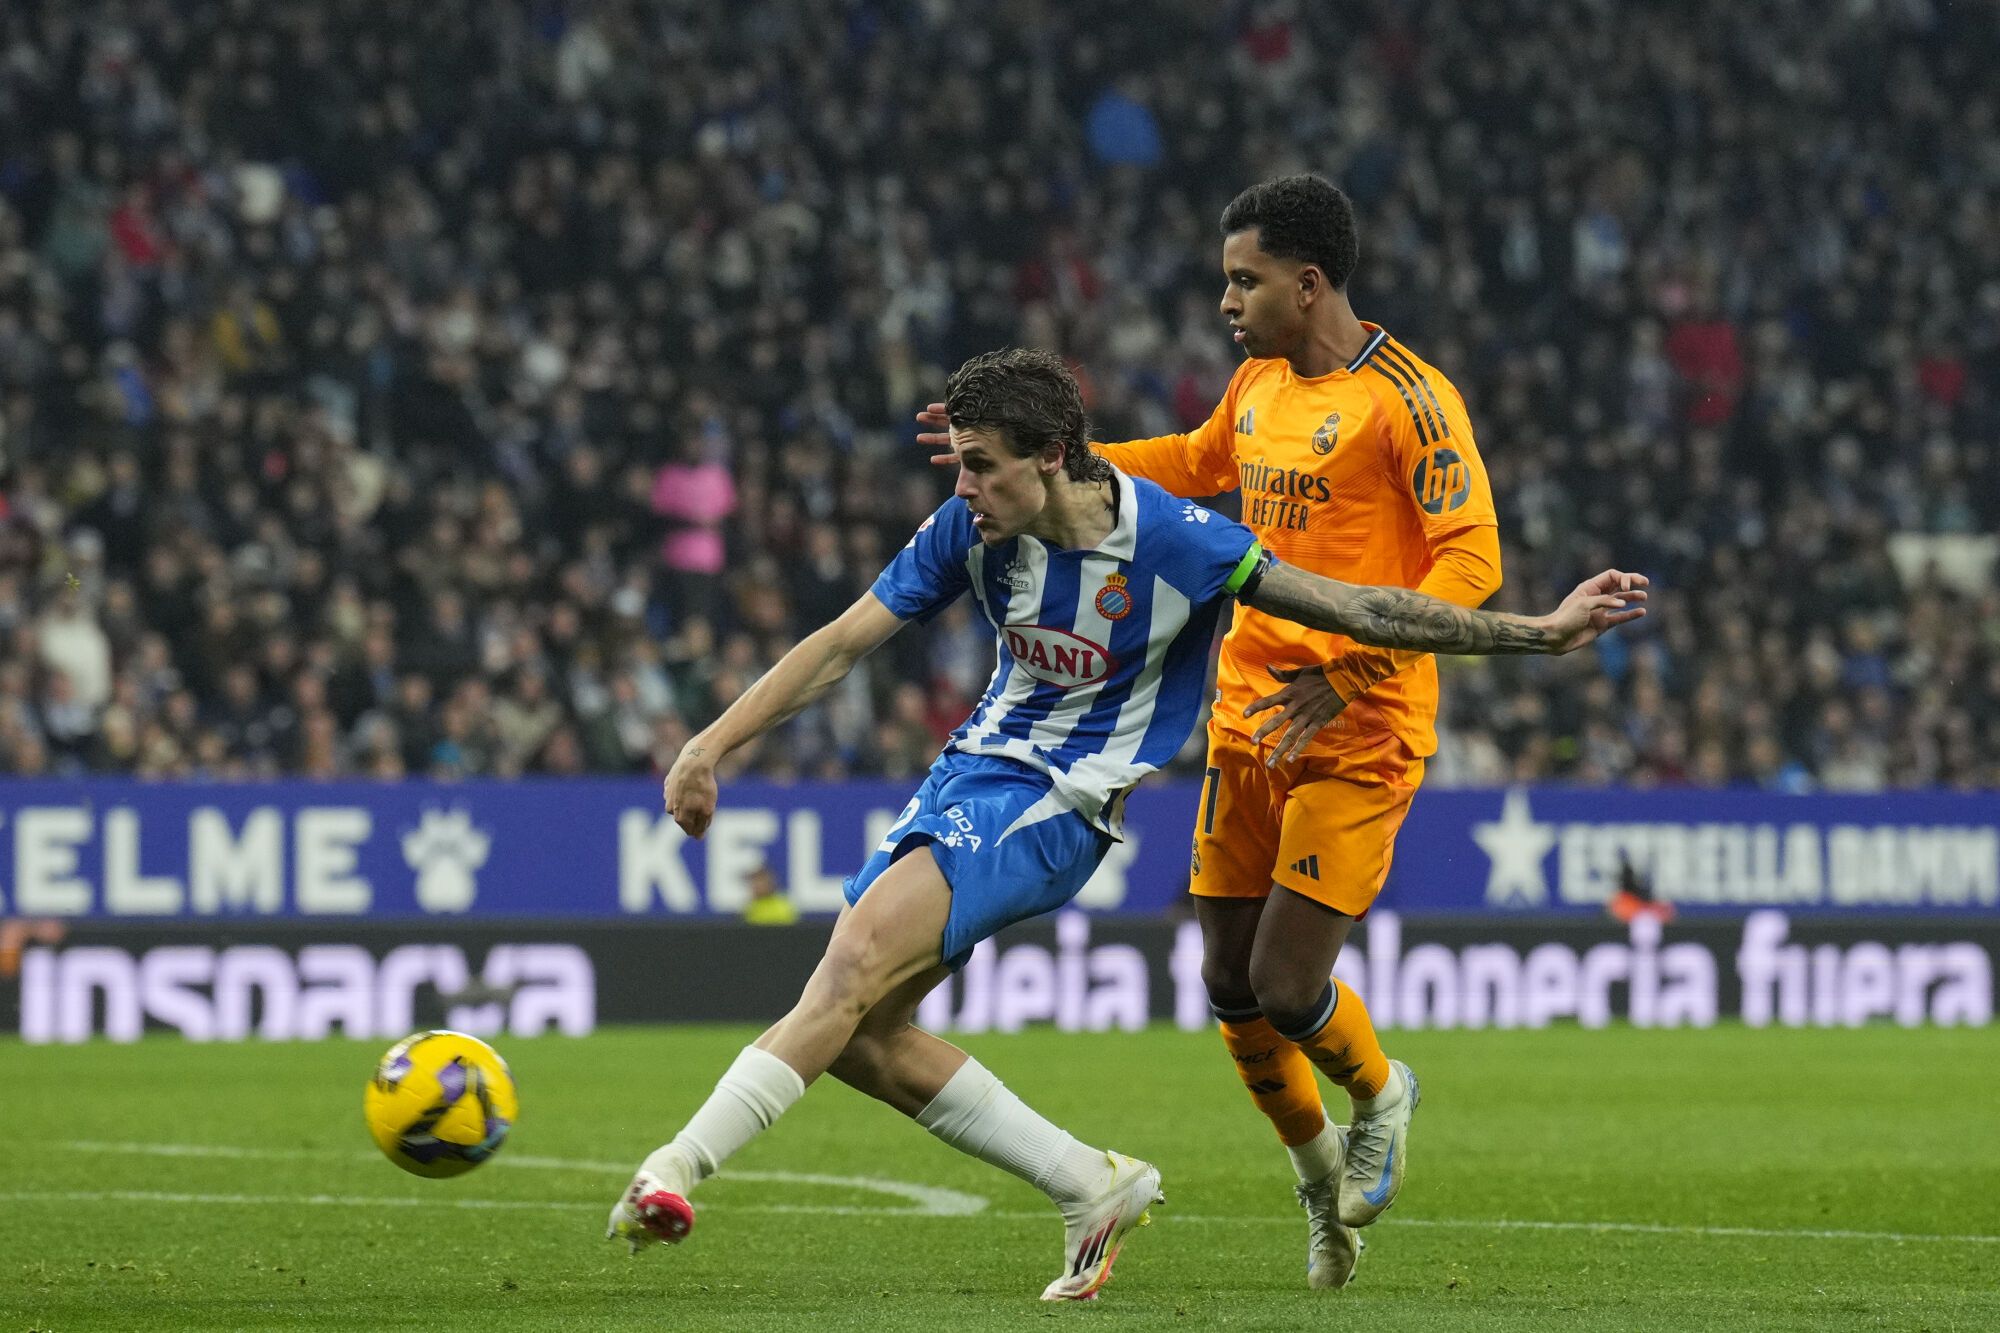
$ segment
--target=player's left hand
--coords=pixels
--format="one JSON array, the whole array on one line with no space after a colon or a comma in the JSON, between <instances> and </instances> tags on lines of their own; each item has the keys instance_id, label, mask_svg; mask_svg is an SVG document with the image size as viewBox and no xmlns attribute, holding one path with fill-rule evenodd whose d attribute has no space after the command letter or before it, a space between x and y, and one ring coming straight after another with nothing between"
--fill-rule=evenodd
<instances>
[{"instance_id":1,"label":"player's left hand","mask_svg":"<svg viewBox=\"0 0 2000 1333\"><path fill-rule=\"evenodd\" d=\"M926 428L915 436L917 444L929 446L934 451L929 461L936 466L957 466L958 459L950 441L948 416L945 403L933 402L915 416L918 425Z\"/></svg>"},{"instance_id":2,"label":"player's left hand","mask_svg":"<svg viewBox=\"0 0 2000 1333\"><path fill-rule=\"evenodd\" d=\"M1276 707L1278 713L1265 721L1252 736L1253 743L1260 743L1275 730L1279 733L1264 763L1272 768L1299 755L1310 741L1344 709L1347 703L1336 693L1319 664L1302 667L1266 667L1267 672L1282 685L1280 689L1255 700L1243 710L1246 718Z\"/></svg>"},{"instance_id":3,"label":"player's left hand","mask_svg":"<svg viewBox=\"0 0 2000 1333\"><path fill-rule=\"evenodd\" d=\"M1579 584L1553 614L1542 620L1551 637L1550 653L1564 654L1586 645L1614 627L1644 617L1649 581L1645 575L1615 570L1605 571Z\"/></svg>"}]
</instances>

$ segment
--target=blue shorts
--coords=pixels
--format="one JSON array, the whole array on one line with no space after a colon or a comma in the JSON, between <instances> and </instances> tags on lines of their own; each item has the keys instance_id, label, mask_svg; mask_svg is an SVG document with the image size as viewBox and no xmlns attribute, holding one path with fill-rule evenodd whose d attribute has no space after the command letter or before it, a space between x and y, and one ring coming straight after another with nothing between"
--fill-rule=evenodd
<instances>
[{"instance_id":1,"label":"blue shorts","mask_svg":"<svg viewBox=\"0 0 2000 1333\"><path fill-rule=\"evenodd\" d=\"M927 843L953 894L942 946L942 957L954 971L964 965L975 945L1013 923L1054 910L1069 902L1093 874L1113 840L1056 797L1048 775L1012 760L947 751L935 762L928 777L858 873L845 881L846 902L855 904L878 877L900 857Z\"/></svg>"}]
</instances>

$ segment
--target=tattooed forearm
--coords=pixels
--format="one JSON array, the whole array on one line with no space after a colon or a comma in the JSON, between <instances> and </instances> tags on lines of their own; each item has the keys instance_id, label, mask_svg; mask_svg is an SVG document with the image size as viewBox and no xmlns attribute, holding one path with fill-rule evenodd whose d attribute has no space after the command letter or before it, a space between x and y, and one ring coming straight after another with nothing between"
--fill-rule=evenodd
<instances>
[{"instance_id":1,"label":"tattooed forearm","mask_svg":"<svg viewBox=\"0 0 2000 1333\"><path fill-rule=\"evenodd\" d=\"M1412 590L1373 587L1358 590L1347 599L1347 626L1342 631L1357 640L1379 646L1464 654L1503 654L1544 652L1549 645L1549 635L1540 627L1519 617L1462 607Z\"/></svg>"},{"instance_id":2,"label":"tattooed forearm","mask_svg":"<svg viewBox=\"0 0 2000 1333\"><path fill-rule=\"evenodd\" d=\"M1258 610L1316 629L1345 634L1359 642L1380 647L1442 653L1483 655L1544 653L1557 650L1553 637L1543 625L1521 617L1466 608L1408 589L1348 585L1280 565L1263 580L1250 603Z\"/></svg>"}]
</instances>

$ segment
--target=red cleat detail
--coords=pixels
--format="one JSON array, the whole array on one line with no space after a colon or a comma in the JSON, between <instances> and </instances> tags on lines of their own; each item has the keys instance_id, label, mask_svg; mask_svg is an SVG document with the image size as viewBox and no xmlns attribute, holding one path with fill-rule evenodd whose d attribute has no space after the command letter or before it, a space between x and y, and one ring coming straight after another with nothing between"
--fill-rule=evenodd
<instances>
[{"instance_id":1,"label":"red cleat detail","mask_svg":"<svg viewBox=\"0 0 2000 1333\"><path fill-rule=\"evenodd\" d=\"M686 1238L693 1228L695 1216L692 1206L685 1197L665 1190L657 1190L635 1201L634 1206L642 1224L654 1238L664 1243L677 1244Z\"/></svg>"}]
</instances>

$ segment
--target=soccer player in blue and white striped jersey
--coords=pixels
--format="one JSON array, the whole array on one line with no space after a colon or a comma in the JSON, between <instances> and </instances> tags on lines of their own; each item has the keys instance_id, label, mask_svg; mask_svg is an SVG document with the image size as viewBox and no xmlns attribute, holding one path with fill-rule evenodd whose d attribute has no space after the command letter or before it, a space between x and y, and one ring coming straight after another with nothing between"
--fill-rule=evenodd
<instances>
[{"instance_id":1,"label":"soccer player in blue and white striped jersey","mask_svg":"<svg viewBox=\"0 0 2000 1333\"><path fill-rule=\"evenodd\" d=\"M692 837L704 833L718 801L715 767L724 755L803 709L908 621L926 619L969 592L994 629L999 663L987 690L884 839L846 888L847 906L796 1007L741 1053L684 1130L648 1157L611 1213L609 1234L632 1242L679 1241L694 1223L686 1194L827 1072L914 1118L944 1142L1027 1180L1056 1202L1065 1222L1065 1264L1043 1299L1089 1299L1105 1282L1124 1236L1162 1196L1151 1164L1082 1145L1033 1111L964 1051L912 1025L919 1001L985 937L1073 898L1119 834L1123 795L1177 752L1203 713L1207 652L1227 600L1383 647L1466 653L1564 653L1643 613L1644 578L1611 570L1579 586L1552 616L1529 618L1470 610L1405 589L1344 585L1274 561L1247 528L1117 471L1091 452L1079 386L1057 357L1015 349L972 359L950 378L946 400L959 475L955 491L847 613L800 643L683 751L665 780L666 809Z\"/></svg>"}]
</instances>

